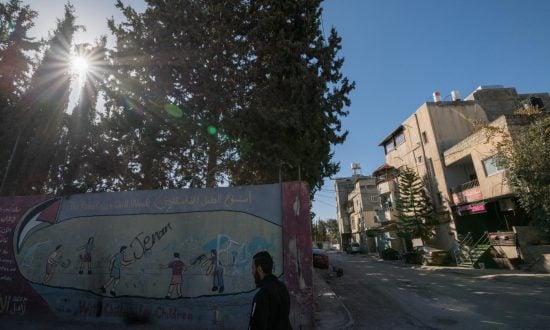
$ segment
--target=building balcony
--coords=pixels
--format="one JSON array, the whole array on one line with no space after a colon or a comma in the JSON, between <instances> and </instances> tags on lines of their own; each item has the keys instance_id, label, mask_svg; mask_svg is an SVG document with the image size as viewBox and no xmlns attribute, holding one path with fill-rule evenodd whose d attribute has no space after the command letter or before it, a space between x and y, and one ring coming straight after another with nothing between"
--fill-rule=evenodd
<instances>
[{"instance_id":1,"label":"building balcony","mask_svg":"<svg viewBox=\"0 0 550 330\"><path fill-rule=\"evenodd\" d=\"M396 191L396 184L394 180L389 180L387 181L379 182L377 185L378 191L380 195L391 193Z\"/></svg>"},{"instance_id":2,"label":"building balcony","mask_svg":"<svg viewBox=\"0 0 550 330\"><path fill-rule=\"evenodd\" d=\"M465 183L451 189L451 193L453 204L458 205L478 201L483 199L478 179L476 179Z\"/></svg>"}]
</instances>

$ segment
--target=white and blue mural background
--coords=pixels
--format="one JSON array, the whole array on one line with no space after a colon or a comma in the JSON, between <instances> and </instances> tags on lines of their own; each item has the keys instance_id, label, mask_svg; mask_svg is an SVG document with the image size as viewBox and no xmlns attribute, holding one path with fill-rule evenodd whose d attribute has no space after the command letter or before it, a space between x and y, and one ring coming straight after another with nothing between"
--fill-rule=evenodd
<instances>
[{"instance_id":1,"label":"white and blue mural background","mask_svg":"<svg viewBox=\"0 0 550 330\"><path fill-rule=\"evenodd\" d=\"M26 197L0 198L0 227L0 235L7 236L1 247L0 265L13 263L13 268L0 268L1 300L19 301L25 303L25 311L6 308L0 314L31 315L38 309L46 309L58 318L119 323L134 317L159 325L176 325L180 328L247 328L251 302L256 289L250 270L251 259L256 252L267 250L274 258L274 275L285 278L283 235L282 185L271 185L202 189L146 191L82 194L62 198L34 197L33 202L23 206ZM175 259L184 266L174 267Z\"/></svg>"}]
</instances>

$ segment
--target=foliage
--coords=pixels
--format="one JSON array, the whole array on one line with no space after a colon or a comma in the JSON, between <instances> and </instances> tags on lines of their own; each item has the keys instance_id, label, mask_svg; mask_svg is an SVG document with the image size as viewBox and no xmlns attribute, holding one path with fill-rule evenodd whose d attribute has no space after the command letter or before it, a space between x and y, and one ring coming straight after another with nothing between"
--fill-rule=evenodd
<instances>
[{"instance_id":1,"label":"foliage","mask_svg":"<svg viewBox=\"0 0 550 330\"><path fill-rule=\"evenodd\" d=\"M327 223L323 221L318 220L318 221L312 223L312 240L318 242L328 241L327 240Z\"/></svg>"},{"instance_id":2,"label":"foliage","mask_svg":"<svg viewBox=\"0 0 550 330\"><path fill-rule=\"evenodd\" d=\"M107 73L106 64L106 38L101 38L95 45L89 44L81 44L76 46L76 54L86 60L88 64L88 72L82 72L86 76L80 77L80 96L78 102L70 114L66 114L64 123L67 132L60 144L65 150L64 156L60 163L60 194L67 194L101 190L104 186L103 178L108 177L109 170L111 163L110 156L113 152L101 137L101 127L98 123L98 113L96 107L98 99L100 85Z\"/></svg>"},{"instance_id":3,"label":"foliage","mask_svg":"<svg viewBox=\"0 0 550 330\"><path fill-rule=\"evenodd\" d=\"M27 57L28 52L38 46L25 36L37 14L16 0L1 5L0 26L4 39L0 40L1 67L12 60L17 71L10 77L2 75L2 111L13 113L9 124L2 123L2 150L5 160L10 153L14 158L2 193L13 194L53 193L58 194L107 190L155 189L272 183L300 179L308 182L313 191L322 185L323 179L337 172L339 165L332 160L332 146L345 142L347 132L342 132L340 119L348 114L344 109L350 102L348 95L354 87L340 72L344 60L337 57L342 41L333 28L326 39L322 32L320 0L249 1L235 0L216 2L201 0L166 1L150 0L144 13L138 13L118 0L115 6L122 11L125 21L117 24L112 19L107 23L116 40L115 49L106 49L105 38L92 45L73 45L73 35L80 27L76 25L73 7L66 4L64 16L43 46L43 56L36 65ZM95 74L86 76L78 104L72 109L68 109L71 79L70 56L75 49L96 60ZM105 111L97 111L97 101L104 97ZM35 70L31 79L27 75L32 65ZM16 22L13 35L9 34L12 22Z\"/></svg>"},{"instance_id":4,"label":"foliage","mask_svg":"<svg viewBox=\"0 0 550 330\"><path fill-rule=\"evenodd\" d=\"M336 57L342 42L335 30L331 30L326 41L322 33L320 1L264 0L250 3L248 10L250 29L246 36L250 49L249 62L247 66L249 81L246 96L247 105L235 115L236 125L231 134L238 136L239 158L231 172L234 184L252 184L276 182L280 176L282 180L295 180L299 178L308 182L313 191L321 186L324 178L337 172L340 166L332 160L331 146L345 142L347 132L341 132L340 118L347 115L343 108L351 103L347 96L354 87L340 72L344 60Z\"/></svg>"},{"instance_id":5,"label":"foliage","mask_svg":"<svg viewBox=\"0 0 550 330\"><path fill-rule=\"evenodd\" d=\"M502 128L493 127L487 128L488 134L499 135L501 140L496 144L497 152L497 164L507 169L507 179L514 189L521 206L530 216L534 224L539 226L543 231L550 232L550 117L535 109L519 114L531 123L509 133L505 132Z\"/></svg>"},{"instance_id":6,"label":"foliage","mask_svg":"<svg viewBox=\"0 0 550 330\"><path fill-rule=\"evenodd\" d=\"M23 94L28 83L30 71L33 64L31 54L39 50L39 43L28 37L27 33L34 25L33 21L38 14L27 5L22 6L20 0L11 0L6 3L0 3L0 159L7 160L7 163L0 163L0 177L2 181L2 187L5 182L7 168L10 167L10 158L13 148L17 142L17 123L20 119L18 108Z\"/></svg>"},{"instance_id":7,"label":"foliage","mask_svg":"<svg viewBox=\"0 0 550 330\"><path fill-rule=\"evenodd\" d=\"M320 27L320 1L260 1L250 2L234 0L225 2L191 1L170 2L150 1L146 13L138 14L132 8L117 4L126 17L127 23L117 25L111 20L109 25L117 39L117 49L113 52L114 74L108 85L109 122L120 128L111 134L113 139L124 141L129 148L120 148L122 162L134 167L127 186L149 188L214 186L223 183L239 185L270 183L301 178L314 187L320 187L324 178L337 172L338 164L332 162L331 145L344 142L346 134L340 134L340 117L348 114L341 109L350 102L346 95L354 88L339 72L344 60L335 58L340 46L340 39L333 30L326 43Z\"/></svg>"},{"instance_id":8,"label":"foliage","mask_svg":"<svg viewBox=\"0 0 550 330\"><path fill-rule=\"evenodd\" d=\"M70 5L66 5L64 18L57 21L57 27L46 44L43 58L37 67L22 98L16 108L19 113L18 124L15 128L18 143L14 150L9 183L6 189L8 193L27 194L50 192L49 187L55 186L59 179L59 161L62 156L63 148L59 148L59 143L65 133L63 126L64 114L68 105L71 79L69 55L73 36L78 27L75 23L74 8Z\"/></svg>"},{"instance_id":9,"label":"foliage","mask_svg":"<svg viewBox=\"0 0 550 330\"><path fill-rule=\"evenodd\" d=\"M335 240L336 239L340 244L341 236L340 238L338 223L336 219L328 219L326 222L327 233L331 240Z\"/></svg>"},{"instance_id":10,"label":"foliage","mask_svg":"<svg viewBox=\"0 0 550 330\"><path fill-rule=\"evenodd\" d=\"M436 225L434 209L426 190L425 186L415 171L409 168L403 168L399 174L399 197L396 202L397 218L397 225L399 235L409 239L420 238L424 243L435 235L434 229Z\"/></svg>"}]
</instances>

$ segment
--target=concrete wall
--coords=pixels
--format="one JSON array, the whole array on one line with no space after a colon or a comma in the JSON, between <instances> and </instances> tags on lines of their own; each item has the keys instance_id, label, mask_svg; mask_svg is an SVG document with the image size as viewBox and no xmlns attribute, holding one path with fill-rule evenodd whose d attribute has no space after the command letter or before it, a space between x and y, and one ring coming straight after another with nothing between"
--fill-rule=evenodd
<instances>
[{"instance_id":1,"label":"concrete wall","mask_svg":"<svg viewBox=\"0 0 550 330\"><path fill-rule=\"evenodd\" d=\"M517 233L520 254L528 269L533 271L545 273L550 273L550 238L542 233L538 228L530 226L515 226L513 231Z\"/></svg>"},{"instance_id":2,"label":"concrete wall","mask_svg":"<svg viewBox=\"0 0 550 330\"><path fill-rule=\"evenodd\" d=\"M204 189L143 191L73 195L65 198L51 198L47 196L13 197L0 197L0 316L32 318L49 314L61 319L121 324L129 318L139 318L153 324L193 329L212 328L247 328L252 298L256 291L250 268L251 257L258 251L268 250L274 258L274 274L286 282L292 297L292 321L295 328L312 326L312 270L308 188L302 183L286 183L281 185L273 185ZM179 253L181 261L185 264L179 294L177 285L171 285L172 269L167 266L174 258L174 252ZM120 265L119 275L116 268L117 260Z\"/></svg>"}]
</instances>

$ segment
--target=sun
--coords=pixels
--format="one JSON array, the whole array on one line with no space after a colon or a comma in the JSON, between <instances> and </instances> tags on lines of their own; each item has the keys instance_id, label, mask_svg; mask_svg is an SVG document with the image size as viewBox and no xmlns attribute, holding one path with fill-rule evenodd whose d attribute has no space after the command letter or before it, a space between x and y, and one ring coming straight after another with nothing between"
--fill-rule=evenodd
<instances>
[{"instance_id":1,"label":"sun","mask_svg":"<svg viewBox=\"0 0 550 330\"><path fill-rule=\"evenodd\" d=\"M80 56L73 56L71 59L71 64L72 70L75 74L79 74L81 76L85 76L88 70L89 65L86 59Z\"/></svg>"}]
</instances>

